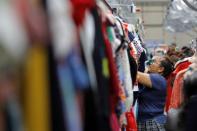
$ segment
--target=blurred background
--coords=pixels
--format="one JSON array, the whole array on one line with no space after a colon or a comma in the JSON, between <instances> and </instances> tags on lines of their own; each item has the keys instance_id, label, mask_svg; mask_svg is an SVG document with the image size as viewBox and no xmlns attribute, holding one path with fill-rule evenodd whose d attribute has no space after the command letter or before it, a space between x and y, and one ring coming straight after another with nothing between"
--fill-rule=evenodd
<instances>
[{"instance_id":1,"label":"blurred background","mask_svg":"<svg viewBox=\"0 0 197 131\"><path fill-rule=\"evenodd\" d=\"M145 63L154 55L175 55L174 62L193 55L197 48L197 4L196 0L1 0L0 3L0 131L89 131L105 131L136 130L136 122L135 120L137 107L133 103L134 99L133 92L137 88L136 79L138 70L145 71ZM183 46L187 46L185 50L181 50Z\"/></svg>"},{"instance_id":2,"label":"blurred background","mask_svg":"<svg viewBox=\"0 0 197 131\"><path fill-rule=\"evenodd\" d=\"M165 46L173 43L177 43L177 46L180 47L190 44L191 44L191 40L195 39L197 35L197 27L196 18L197 20L196 12L197 4L195 0L142 0L133 0L138 10L137 11L135 15L139 18L140 18L143 24L144 28L144 38L147 48L153 49L159 45ZM123 4L131 4L131 1L127 0L106 0L114 7L124 8L123 11L127 6ZM125 13L125 14L129 12L128 9ZM189 1L185 3L184 1ZM186 4L188 2L189 6Z\"/></svg>"}]
</instances>

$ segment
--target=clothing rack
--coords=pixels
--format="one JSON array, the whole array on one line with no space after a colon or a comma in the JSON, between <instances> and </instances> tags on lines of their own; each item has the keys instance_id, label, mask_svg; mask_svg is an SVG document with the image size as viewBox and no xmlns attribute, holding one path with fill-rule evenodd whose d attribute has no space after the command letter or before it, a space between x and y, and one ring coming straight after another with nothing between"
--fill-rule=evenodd
<instances>
[{"instance_id":1,"label":"clothing rack","mask_svg":"<svg viewBox=\"0 0 197 131\"><path fill-rule=\"evenodd\" d=\"M110 10L113 11L113 9L112 8L106 0L103 0L103 1Z\"/></svg>"},{"instance_id":2,"label":"clothing rack","mask_svg":"<svg viewBox=\"0 0 197 131\"><path fill-rule=\"evenodd\" d=\"M111 4L111 6L119 6L126 7L133 6L133 4Z\"/></svg>"}]
</instances>

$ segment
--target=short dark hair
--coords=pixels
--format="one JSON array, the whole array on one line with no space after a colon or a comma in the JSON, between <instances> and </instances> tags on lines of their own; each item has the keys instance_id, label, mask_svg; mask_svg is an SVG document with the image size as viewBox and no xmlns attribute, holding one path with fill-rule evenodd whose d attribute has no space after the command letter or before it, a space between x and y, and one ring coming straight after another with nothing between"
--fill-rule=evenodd
<instances>
[{"instance_id":1,"label":"short dark hair","mask_svg":"<svg viewBox=\"0 0 197 131\"><path fill-rule=\"evenodd\" d=\"M195 51L191 50L193 49L185 46L183 48L182 46L181 52L183 56L182 57L184 58L193 56L194 52Z\"/></svg>"},{"instance_id":2,"label":"short dark hair","mask_svg":"<svg viewBox=\"0 0 197 131\"><path fill-rule=\"evenodd\" d=\"M183 50L188 49L190 47L184 46L180 49Z\"/></svg>"},{"instance_id":3,"label":"short dark hair","mask_svg":"<svg viewBox=\"0 0 197 131\"><path fill-rule=\"evenodd\" d=\"M164 67L164 70L162 74L164 77L168 77L174 69L174 64L168 59L170 58L164 57L163 61L162 59L160 65L160 66Z\"/></svg>"}]
</instances>

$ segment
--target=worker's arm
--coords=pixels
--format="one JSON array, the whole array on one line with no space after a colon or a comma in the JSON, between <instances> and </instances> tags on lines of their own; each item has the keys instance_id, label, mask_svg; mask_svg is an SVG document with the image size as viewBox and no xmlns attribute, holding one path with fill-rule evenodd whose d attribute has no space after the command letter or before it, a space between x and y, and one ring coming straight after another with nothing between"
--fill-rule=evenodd
<instances>
[{"instance_id":1,"label":"worker's arm","mask_svg":"<svg viewBox=\"0 0 197 131\"><path fill-rule=\"evenodd\" d=\"M150 77L150 75L146 73L143 73L138 71L138 74L137 79L139 83L146 86L147 87L153 88L152 87L152 83Z\"/></svg>"}]
</instances>

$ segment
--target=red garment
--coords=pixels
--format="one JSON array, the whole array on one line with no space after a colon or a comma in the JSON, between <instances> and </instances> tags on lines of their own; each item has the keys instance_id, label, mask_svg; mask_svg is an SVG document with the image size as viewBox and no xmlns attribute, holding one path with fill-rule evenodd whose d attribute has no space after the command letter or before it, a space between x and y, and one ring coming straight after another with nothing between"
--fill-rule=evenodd
<instances>
[{"instance_id":1,"label":"red garment","mask_svg":"<svg viewBox=\"0 0 197 131\"><path fill-rule=\"evenodd\" d=\"M183 61L177 64L175 69L171 75L167 78L167 94L166 101L165 110L167 113L170 108L171 103L172 99L175 99L173 98L172 97L172 93L174 89L173 89L174 87L172 83L176 76L179 72L187 68L188 68L191 63L191 61L190 63L188 60L184 61Z\"/></svg>"},{"instance_id":2,"label":"red garment","mask_svg":"<svg viewBox=\"0 0 197 131\"><path fill-rule=\"evenodd\" d=\"M110 120L111 128L112 131L120 131L120 128L118 119L115 113L113 111L110 116Z\"/></svg>"},{"instance_id":3,"label":"red garment","mask_svg":"<svg viewBox=\"0 0 197 131\"><path fill-rule=\"evenodd\" d=\"M111 84L110 91L111 107L112 111L116 110L115 109L115 105L116 107L119 98L119 94L120 90L119 91L121 85L118 77L118 73L115 63L115 59L113 57L112 49L111 44L107 36L106 27L107 26L103 25L103 29L102 27L104 37L106 50L105 50L106 52L109 64L110 78L110 86Z\"/></svg>"},{"instance_id":4,"label":"red garment","mask_svg":"<svg viewBox=\"0 0 197 131\"><path fill-rule=\"evenodd\" d=\"M192 63L187 60L182 62L181 62L178 64L177 65L174 72L173 73L174 75L178 74L178 72L187 68L188 68L188 66Z\"/></svg>"},{"instance_id":5,"label":"red garment","mask_svg":"<svg viewBox=\"0 0 197 131\"><path fill-rule=\"evenodd\" d=\"M133 111L129 111L131 112L126 112L126 116L127 122L126 131L137 131L137 125L134 115Z\"/></svg>"},{"instance_id":6,"label":"red garment","mask_svg":"<svg viewBox=\"0 0 197 131\"><path fill-rule=\"evenodd\" d=\"M174 75L171 73L167 79L167 93L165 107L165 112L168 112L170 104L172 91L173 83L172 85L173 78L174 80Z\"/></svg>"},{"instance_id":7,"label":"red garment","mask_svg":"<svg viewBox=\"0 0 197 131\"><path fill-rule=\"evenodd\" d=\"M170 107L168 108L175 108L173 109L179 108L183 101L183 94L182 90L183 86L183 79L184 75L187 70L187 69L180 71L177 75L175 79L172 92L171 99Z\"/></svg>"},{"instance_id":8,"label":"red garment","mask_svg":"<svg viewBox=\"0 0 197 131\"><path fill-rule=\"evenodd\" d=\"M72 15L75 22L77 26L78 26L82 25L85 17L85 13L87 9L90 9L96 7L96 4L94 0L70 0L71 4L72 2L73 9L73 13Z\"/></svg>"},{"instance_id":9,"label":"red garment","mask_svg":"<svg viewBox=\"0 0 197 131\"><path fill-rule=\"evenodd\" d=\"M111 44L107 36L106 27L105 23L104 25L103 23L102 29L104 37L105 43L105 47L106 47L105 49L107 56L109 64L110 80L110 98L111 114L111 119L110 117L112 131L119 131L120 129L119 122L118 124L118 119L115 113L113 112L115 112L115 108L117 104L119 99L119 95L121 87L118 75L118 73L115 63L115 59L113 58L113 54Z\"/></svg>"}]
</instances>

